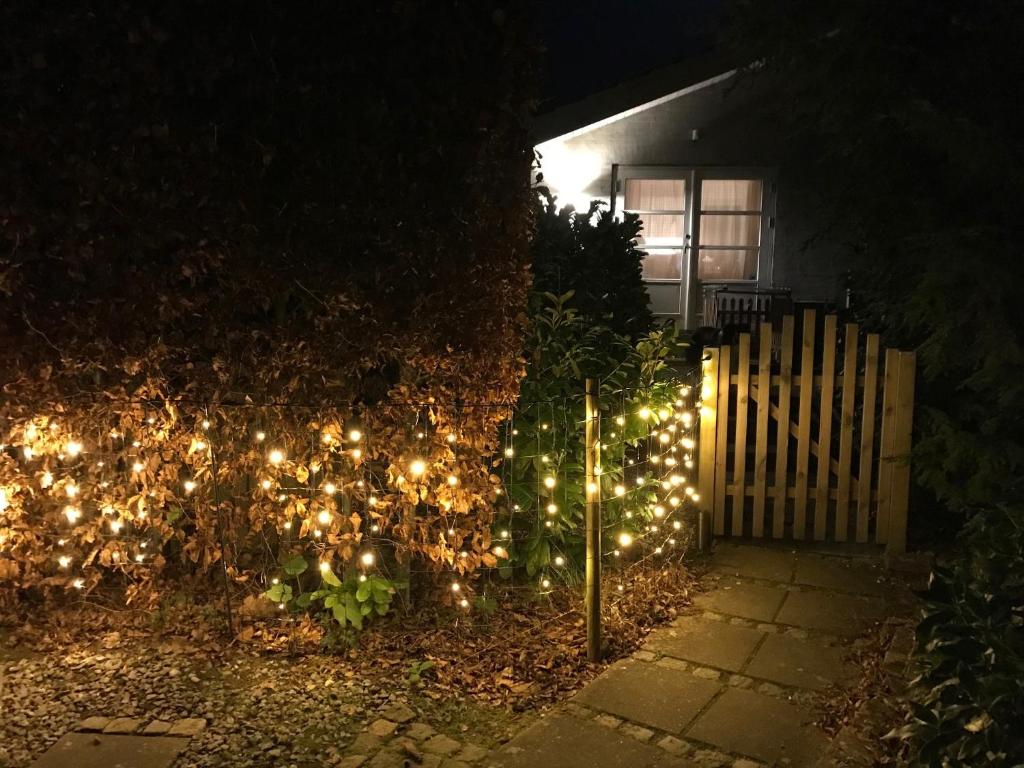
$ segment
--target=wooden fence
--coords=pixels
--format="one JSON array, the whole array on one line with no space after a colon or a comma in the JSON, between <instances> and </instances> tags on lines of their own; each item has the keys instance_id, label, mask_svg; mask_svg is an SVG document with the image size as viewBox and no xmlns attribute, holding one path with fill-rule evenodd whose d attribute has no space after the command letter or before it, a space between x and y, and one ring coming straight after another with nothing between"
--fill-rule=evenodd
<instances>
[{"instance_id":1,"label":"wooden fence","mask_svg":"<svg viewBox=\"0 0 1024 768\"><path fill-rule=\"evenodd\" d=\"M703 508L712 516L714 535L885 544L889 553L898 554L905 550L910 472L909 460L914 397L915 353L885 348L883 358L876 333L861 338L856 324L847 324L840 339L835 315L825 315L820 322L816 310L806 310L799 330L792 315L783 317L780 329L763 322L753 348L750 334L741 334L736 344L705 350L699 453L699 488Z\"/></svg>"}]
</instances>

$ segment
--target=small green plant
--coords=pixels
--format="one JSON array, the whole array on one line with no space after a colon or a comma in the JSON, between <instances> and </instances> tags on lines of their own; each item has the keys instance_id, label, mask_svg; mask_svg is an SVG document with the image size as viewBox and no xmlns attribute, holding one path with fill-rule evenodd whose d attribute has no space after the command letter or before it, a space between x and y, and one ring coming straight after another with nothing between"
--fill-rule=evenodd
<instances>
[{"instance_id":1,"label":"small green plant","mask_svg":"<svg viewBox=\"0 0 1024 768\"><path fill-rule=\"evenodd\" d=\"M407 671L406 678L407 682L411 685L415 685L422 682L424 674L435 666L434 662L430 660L424 660L422 661L415 661L411 663Z\"/></svg>"}]
</instances>

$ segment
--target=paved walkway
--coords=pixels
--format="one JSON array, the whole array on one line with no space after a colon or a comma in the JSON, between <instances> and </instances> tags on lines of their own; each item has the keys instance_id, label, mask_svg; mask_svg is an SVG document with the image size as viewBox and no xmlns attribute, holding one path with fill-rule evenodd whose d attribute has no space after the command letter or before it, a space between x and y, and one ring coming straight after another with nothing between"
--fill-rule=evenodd
<instances>
[{"instance_id":1,"label":"paved walkway","mask_svg":"<svg viewBox=\"0 0 1024 768\"><path fill-rule=\"evenodd\" d=\"M710 589L695 600L696 611L651 634L642 650L610 667L562 708L521 733L496 756L493 764L506 768L673 768L677 766L728 766L748 768L760 765L812 766L827 764L828 738L815 724L812 703L815 694L856 681L858 671L847 661L853 641L871 625L886 618L902 591L890 583L878 560L719 543L711 560Z\"/></svg>"}]
</instances>

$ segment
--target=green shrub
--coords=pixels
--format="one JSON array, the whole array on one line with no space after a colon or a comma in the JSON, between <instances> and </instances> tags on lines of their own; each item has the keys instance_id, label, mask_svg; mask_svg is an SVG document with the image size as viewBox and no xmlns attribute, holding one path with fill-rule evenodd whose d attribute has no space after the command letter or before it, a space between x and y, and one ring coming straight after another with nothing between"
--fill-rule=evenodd
<instances>
[{"instance_id":1,"label":"green shrub","mask_svg":"<svg viewBox=\"0 0 1024 768\"><path fill-rule=\"evenodd\" d=\"M1024 508L1000 505L975 515L964 530L964 555L949 568L936 568L925 596L926 616L917 628L919 657L924 669L914 685L912 709L908 724L891 734L911 741L914 747L912 764L923 766L971 765L1014 766L1024 763L1024 540Z\"/></svg>"}]
</instances>

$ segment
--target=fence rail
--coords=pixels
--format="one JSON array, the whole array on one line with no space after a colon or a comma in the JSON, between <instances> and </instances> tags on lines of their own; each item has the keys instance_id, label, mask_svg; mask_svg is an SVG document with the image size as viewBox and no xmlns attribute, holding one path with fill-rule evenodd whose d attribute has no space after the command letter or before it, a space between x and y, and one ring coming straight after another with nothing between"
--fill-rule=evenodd
<instances>
[{"instance_id":1,"label":"fence rail","mask_svg":"<svg viewBox=\"0 0 1024 768\"><path fill-rule=\"evenodd\" d=\"M698 481L705 511L711 515L715 535L884 544L892 554L905 550L910 472L909 465L916 361L914 353L886 348L882 357L877 333L862 337L856 324L846 324L840 337L835 314L825 315L820 340L815 309L804 311L799 337L793 315L781 317L781 330L766 321L755 339L744 332L735 344L705 351Z\"/></svg>"}]
</instances>

